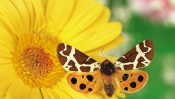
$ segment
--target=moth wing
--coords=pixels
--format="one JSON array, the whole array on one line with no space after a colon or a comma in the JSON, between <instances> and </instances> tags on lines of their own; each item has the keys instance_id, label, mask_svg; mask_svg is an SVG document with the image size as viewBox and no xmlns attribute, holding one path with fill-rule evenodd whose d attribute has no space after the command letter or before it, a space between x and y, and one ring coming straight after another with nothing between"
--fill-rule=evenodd
<instances>
[{"instance_id":1,"label":"moth wing","mask_svg":"<svg viewBox=\"0 0 175 99\"><path fill-rule=\"evenodd\" d=\"M96 72L86 72L88 73L82 72L76 72L72 73L67 76L67 81L71 88L78 92L84 93L85 94L94 92L100 89L101 88L103 87L101 86L100 86L102 82L102 77L101 79L100 72L98 71L94 71Z\"/></svg>"},{"instance_id":2,"label":"moth wing","mask_svg":"<svg viewBox=\"0 0 175 99\"><path fill-rule=\"evenodd\" d=\"M146 72L139 70L126 70L128 71L122 70L117 70L116 74L115 75L116 82L120 90L128 93L132 93L137 91L143 88L147 82L148 80L148 76Z\"/></svg>"},{"instance_id":3,"label":"moth wing","mask_svg":"<svg viewBox=\"0 0 175 99\"><path fill-rule=\"evenodd\" d=\"M99 68L100 68L100 64L96 61L83 53L80 51L69 45L62 43L60 44L59 44L57 48L57 52L58 58L60 62L63 66L65 70L70 71L86 72L92 72Z\"/></svg>"},{"instance_id":4,"label":"moth wing","mask_svg":"<svg viewBox=\"0 0 175 99\"><path fill-rule=\"evenodd\" d=\"M132 49L127 53L117 60L114 64L116 68L123 70L130 70L140 68L145 67L149 65L153 57L154 53L154 49L153 44L151 40L144 40L144 41L138 44Z\"/></svg>"}]
</instances>

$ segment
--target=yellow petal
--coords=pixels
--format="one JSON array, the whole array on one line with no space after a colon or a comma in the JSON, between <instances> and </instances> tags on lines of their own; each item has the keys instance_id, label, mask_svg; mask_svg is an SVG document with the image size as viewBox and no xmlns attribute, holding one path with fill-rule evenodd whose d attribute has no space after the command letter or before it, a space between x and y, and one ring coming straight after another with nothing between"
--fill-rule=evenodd
<instances>
[{"instance_id":1,"label":"yellow petal","mask_svg":"<svg viewBox=\"0 0 175 99\"><path fill-rule=\"evenodd\" d=\"M43 27L45 21L43 20L44 18L42 11L43 12L42 2L40 0L26 1L18 0L20 1L13 0L11 1L2 1L0 4L0 14L1 12L0 19L0 26L7 30L10 33L12 33L18 36L27 33L35 32L37 31ZM9 6L11 7L6 7Z\"/></svg>"},{"instance_id":2,"label":"yellow petal","mask_svg":"<svg viewBox=\"0 0 175 99\"><path fill-rule=\"evenodd\" d=\"M104 7L101 3L97 3L93 1L95 0L86 0L82 1L80 0L76 0L76 2L72 0L68 3L65 1L60 1L54 2L54 5L51 1L49 2L48 0L48 6L45 7L52 8L49 6L52 6L53 11L47 11L46 9L46 14L47 16L52 18L51 20L54 19L53 21L56 25L55 29L59 29L57 30L58 32L56 33L60 33L59 39L64 42L69 40L71 39L77 34L86 29L91 27L92 26L97 24L104 23L109 19L109 14L110 14L108 9ZM70 14L71 16L69 19L67 18ZM63 30L62 28L64 24L64 26ZM64 11L61 9L65 9ZM58 18L53 18L55 17L57 17ZM74 7L73 9L71 8ZM58 6L59 5L61 6ZM67 6L64 6L65 5Z\"/></svg>"},{"instance_id":3,"label":"yellow petal","mask_svg":"<svg viewBox=\"0 0 175 99\"><path fill-rule=\"evenodd\" d=\"M40 90L38 89L40 88L32 88L30 94L29 98L27 99L35 99L33 98L38 99L43 99L43 96ZM45 99L46 99L46 98L45 97Z\"/></svg>"},{"instance_id":4,"label":"yellow petal","mask_svg":"<svg viewBox=\"0 0 175 99\"><path fill-rule=\"evenodd\" d=\"M122 98L126 98L125 94L123 93L118 94L117 96Z\"/></svg>"},{"instance_id":5,"label":"yellow petal","mask_svg":"<svg viewBox=\"0 0 175 99\"><path fill-rule=\"evenodd\" d=\"M28 10L26 7L25 3L21 0L17 1L15 0L11 0L11 2L10 2L14 7L14 9L9 9L10 11L13 10L12 11L16 11L12 13L11 11L11 13L11 14L15 14L11 20L15 21L13 22L15 23L11 23L14 27L16 29L21 29L16 31L19 33L27 33L25 32L29 31L29 23L28 25L29 21L29 14L27 10ZM17 23L18 21L18 25L16 25ZM9 17L8 19L10 19ZM16 18L17 17L19 18Z\"/></svg>"},{"instance_id":6,"label":"yellow petal","mask_svg":"<svg viewBox=\"0 0 175 99\"><path fill-rule=\"evenodd\" d=\"M106 44L99 46L98 44L93 46L94 47L90 47L92 46L90 44L92 43L88 43L83 45L83 47L79 47L81 48L78 47L74 47L77 49L81 51L88 55L92 55L95 54L100 53L103 48L104 50L102 51L104 51L114 48L116 46L117 46L123 42L123 36L120 35L115 39ZM73 47L78 45L80 43L80 44L84 42L84 40L82 40L82 42L79 42L79 40L83 38L85 39L87 38L84 38L89 36L90 38L91 34L89 33L83 33L77 36L77 39L74 40L73 38L73 42L70 42ZM89 49L89 51L85 52L82 50L85 49ZM96 47L96 49L93 49L94 48ZM99 43L101 43L100 41ZM90 49L92 48L92 50Z\"/></svg>"},{"instance_id":7,"label":"yellow petal","mask_svg":"<svg viewBox=\"0 0 175 99\"><path fill-rule=\"evenodd\" d=\"M9 78L9 79L4 81L3 83L1 80L0 85L1 88L0 93L1 93L0 96L4 96L2 95L6 96L4 98L6 97L6 99L10 98L11 99L15 98L16 99L23 99L25 96L25 99L33 99L35 97L37 99L43 99L42 95L39 89L40 88L32 88L24 84L21 80L21 79L13 77L14 78Z\"/></svg>"},{"instance_id":8,"label":"yellow petal","mask_svg":"<svg viewBox=\"0 0 175 99\"><path fill-rule=\"evenodd\" d=\"M117 60L117 58L110 56L92 56L92 58L99 62L100 63L101 63L105 60L107 59L113 63Z\"/></svg>"},{"instance_id":9,"label":"yellow petal","mask_svg":"<svg viewBox=\"0 0 175 99\"><path fill-rule=\"evenodd\" d=\"M92 24L93 24L94 21L96 21L103 11L103 7L104 8L101 3L96 3L92 2L92 4L87 4L89 5L87 6L84 5L88 5L84 3L87 3L85 2L82 4L77 1L77 10L76 7L74 11L72 14L71 19L69 19L69 20L62 31L60 32L60 36L59 38L64 42L65 42L71 39L75 36L82 31L83 31L87 28ZM82 10L79 10L80 9Z\"/></svg>"},{"instance_id":10,"label":"yellow petal","mask_svg":"<svg viewBox=\"0 0 175 99\"><path fill-rule=\"evenodd\" d=\"M9 58L11 58L12 57L10 51L13 51L14 49L15 42L14 41L14 37L13 39L12 34L9 33L2 28L0 28L0 46L1 44L0 49L0 58L4 57Z\"/></svg>"},{"instance_id":11,"label":"yellow petal","mask_svg":"<svg viewBox=\"0 0 175 99\"><path fill-rule=\"evenodd\" d=\"M12 64L7 64L9 65L6 64L2 64L4 65L0 65L0 89L1 87L0 93L0 97L3 96L4 98L8 90L11 85L16 79L16 75L14 71L12 66L14 65Z\"/></svg>"},{"instance_id":12,"label":"yellow petal","mask_svg":"<svg viewBox=\"0 0 175 99\"><path fill-rule=\"evenodd\" d=\"M72 11L74 10L75 0L69 0L69 2L68 2L65 0L46 0L46 1L45 5L46 3L45 9L46 19L48 23L46 24L51 25L49 29L48 27L49 31L53 31L57 33L55 35L58 35L58 31L59 31L64 27L67 22L67 21L71 16ZM55 34L51 34L53 35Z\"/></svg>"},{"instance_id":13,"label":"yellow petal","mask_svg":"<svg viewBox=\"0 0 175 99\"><path fill-rule=\"evenodd\" d=\"M61 99L60 96L61 95L63 94L61 93L57 94L53 91L51 90L53 89L45 89L41 88L41 92L44 98L45 99Z\"/></svg>"},{"instance_id":14,"label":"yellow petal","mask_svg":"<svg viewBox=\"0 0 175 99\"><path fill-rule=\"evenodd\" d=\"M21 80L22 79L16 79L14 82L13 81L9 87L9 91L8 89L7 94L12 98L19 99L23 99L25 96L25 99L28 99L32 96L30 96L33 89L30 87L24 84ZM41 95L40 97L37 98L42 99ZM35 94L37 93L35 89ZM34 98L35 95L32 97ZM38 92L39 94L39 89ZM38 96L37 94L36 96Z\"/></svg>"},{"instance_id":15,"label":"yellow petal","mask_svg":"<svg viewBox=\"0 0 175 99\"><path fill-rule=\"evenodd\" d=\"M108 44L119 36L121 29L122 28L120 23L107 23L108 19L109 19L110 13L109 9L105 7L100 3L94 2L94 0L75 0L77 1L72 0L68 3L65 1L53 1L55 0L50 1L46 0L46 15L50 21L48 21L49 26L50 25L52 21L54 25L52 25L54 30L52 30L51 35L55 36L59 36L58 38L61 42L70 44L71 45L75 47L84 52L92 53L96 53L90 50L97 50L94 48L98 48ZM65 9L64 11L61 9ZM52 27L48 28L51 29L51 28ZM49 10L52 9L51 11ZM70 16L69 18L67 17ZM100 51L95 51L98 52Z\"/></svg>"},{"instance_id":16,"label":"yellow petal","mask_svg":"<svg viewBox=\"0 0 175 99\"><path fill-rule=\"evenodd\" d=\"M121 31L121 24L119 23L111 23L103 25L102 25L98 27L95 28L91 34L91 35L88 39L88 36L86 39L84 38L85 39L79 38L80 39L84 42L79 42L78 44L74 45L73 46L77 48L81 48L80 50L84 52L91 50L94 48L99 48L97 47L104 46L106 44L107 44L112 41L118 37ZM77 40L78 39L74 39L72 40ZM70 41L69 45L71 43ZM71 41L73 42L75 41ZM82 47L83 46L85 47Z\"/></svg>"},{"instance_id":17,"label":"yellow petal","mask_svg":"<svg viewBox=\"0 0 175 99\"><path fill-rule=\"evenodd\" d=\"M21 34L23 32L22 23L22 22L18 13L18 12L13 4L9 1L4 0L6 1L1 1L0 6L0 14L1 12L0 17L0 26L8 30L9 30L9 32L13 33L17 33L17 30L20 31ZM19 23L18 24L18 25L15 24ZM6 6L11 6L9 7Z\"/></svg>"},{"instance_id":18,"label":"yellow petal","mask_svg":"<svg viewBox=\"0 0 175 99\"><path fill-rule=\"evenodd\" d=\"M12 78L16 76L16 75L13 69L13 64L3 64L5 65L0 65L0 77L1 77L0 81L4 81L6 79ZM8 74L7 72L8 70ZM1 85L1 84L0 83L0 85Z\"/></svg>"},{"instance_id":19,"label":"yellow petal","mask_svg":"<svg viewBox=\"0 0 175 99\"><path fill-rule=\"evenodd\" d=\"M122 43L123 39L124 39L123 36L119 35L121 36L118 36L117 38L110 42L101 46L100 46L97 48L86 52L88 56L89 55L92 55L96 53L100 53L103 48L104 50L102 51L105 51L113 48L117 46ZM95 46L95 45L94 44L94 46Z\"/></svg>"}]
</instances>

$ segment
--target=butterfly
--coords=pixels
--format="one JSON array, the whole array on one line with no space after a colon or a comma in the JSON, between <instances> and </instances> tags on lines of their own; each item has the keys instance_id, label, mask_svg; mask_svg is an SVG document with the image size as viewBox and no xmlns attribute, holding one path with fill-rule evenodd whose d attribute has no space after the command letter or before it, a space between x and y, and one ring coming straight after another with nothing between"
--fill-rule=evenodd
<instances>
[{"instance_id":1,"label":"butterfly","mask_svg":"<svg viewBox=\"0 0 175 99\"><path fill-rule=\"evenodd\" d=\"M98 62L92 58L83 53L77 49L67 44L63 43L59 44L57 48L57 52L58 58L63 67L66 71L75 71L67 76L67 81L71 88L78 92L86 94L94 92L98 90L99 86L104 88L104 90L107 96L111 97L116 89L115 90L114 85L117 85L119 89L123 92L132 93L137 91L143 88L147 82L148 80L148 74L144 71L139 70L137 69L145 67L149 65L153 57L154 51L153 44L151 40L145 40L138 44L128 52L113 63L106 59L101 63Z\"/></svg>"}]
</instances>

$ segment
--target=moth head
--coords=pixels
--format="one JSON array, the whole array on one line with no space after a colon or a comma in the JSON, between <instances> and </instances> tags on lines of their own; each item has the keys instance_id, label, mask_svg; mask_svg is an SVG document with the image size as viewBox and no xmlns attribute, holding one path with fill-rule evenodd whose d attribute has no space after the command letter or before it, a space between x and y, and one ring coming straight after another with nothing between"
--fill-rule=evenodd
<instances>
[{"instance_id":1,"label":"moth head","mask_svg":"<svg viewBox=\"0 0 175 99\"><path fill-rule=\"evenodd\" d=\"M106 58L106 60L102 62L101 67L101 73L106 75L109 76L114 73L115 73L115 69L113 63L112 63L108 60Z\"/></svg>"}]
</instances>

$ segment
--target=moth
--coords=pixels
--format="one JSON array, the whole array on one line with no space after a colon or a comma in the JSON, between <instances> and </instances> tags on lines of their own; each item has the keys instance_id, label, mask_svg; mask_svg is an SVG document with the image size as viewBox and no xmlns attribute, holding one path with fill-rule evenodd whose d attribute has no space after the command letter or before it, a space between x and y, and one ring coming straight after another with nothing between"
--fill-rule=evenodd
<instances>
[{"instance_id":1,"label":"moth","mask_svg":"<svg viewBox=\"0 0 175 99\"><path fill-rule=\"evenodd\" d=\"M98 87L103 87L105 92L107 96L111 97L116 89L115 90L114 85L117 85L119 89L123 92L132 93L137 91L143 88L147 82L148 80L148 74L141 70L137 69L145 67L149 65L153 57L154 51L153 44L151 40L145 40L138 44L128 52L113 63L106 59L101 63L97 62L97 61L78 50L71 46L67 44L62 43L58 45L57 50L58 59L63 66L64 69L68 71L75 71L67 76L67 81L71 88L72 88L76 91L86 94L91 93L97 91Z\"/></svg>"}]
</instances>

